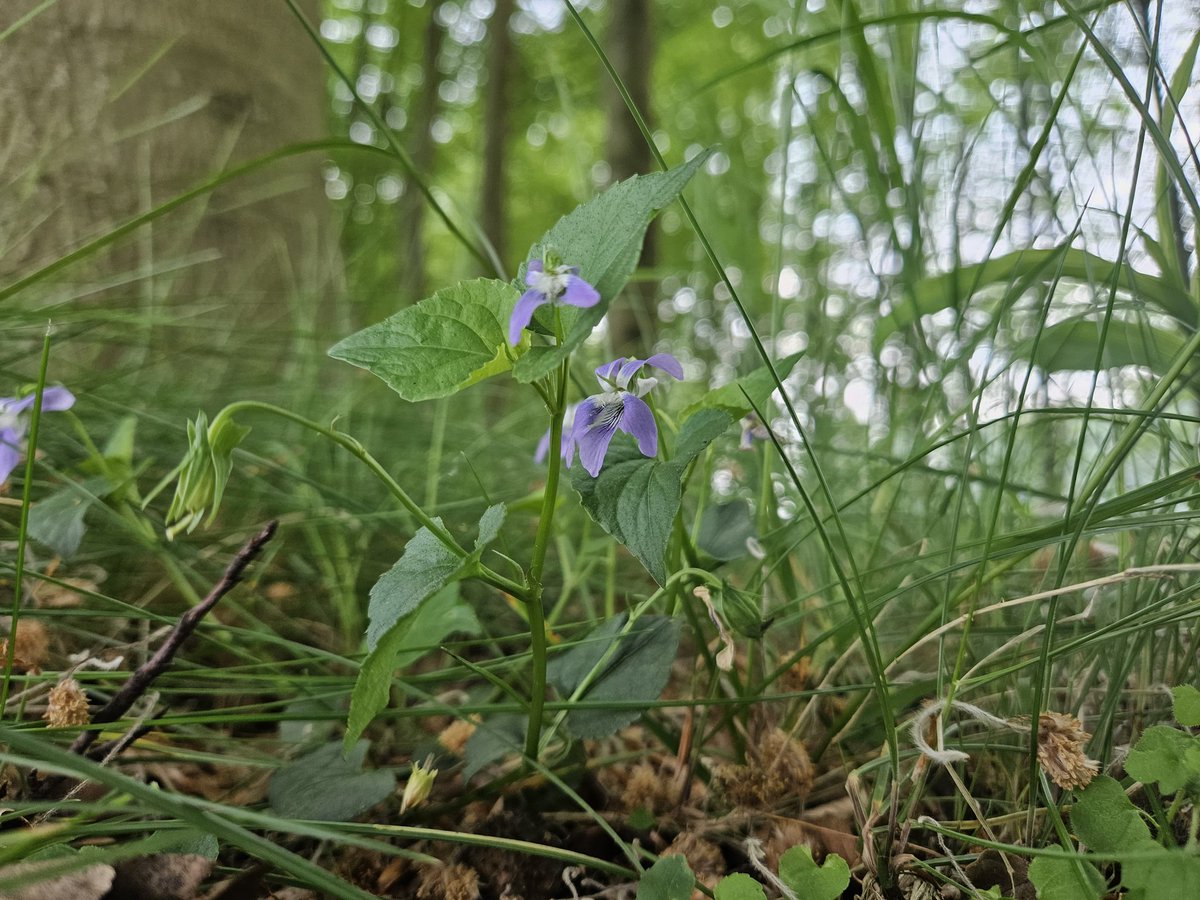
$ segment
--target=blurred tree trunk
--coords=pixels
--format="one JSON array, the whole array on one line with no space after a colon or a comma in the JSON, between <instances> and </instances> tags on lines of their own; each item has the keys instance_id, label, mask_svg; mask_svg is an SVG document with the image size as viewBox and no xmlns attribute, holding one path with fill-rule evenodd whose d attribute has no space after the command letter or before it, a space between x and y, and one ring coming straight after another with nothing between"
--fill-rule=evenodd
<instances>
[{"instance_id":1,"label":"blurred tree trunk","mask_svg":"<svg viewBox=\"0 0 1200 900\"><path fill-rule=\"evenodd\" d=\"M193 3L180 0L61 0L37 13L5 39L0 56L0 116L6 124L0 148L5 200L0 206L0 283L25 276L123 221L154 208L226 168L328 133L324 63L284 3L247 4L233 0ZM246 327L260 330L256 351L267 354L261 338L263 326L313 320L336 257L329 207L320 178L320 155L308 153L233 182L126 237L101 257L70 267L63 276L88 287L57 282L55 297L87 294L87 303L115 303L138 310L139 343L143 361L182 348L183 330L163 322L199 314L193 324L218 328L233 343ZM6 0L0 7L0 33L40 5L37 0ZM317 0L301 0L310 19L318 16ZM24 295L27 305L42 302L36 289ZM64 311L68 318L84 308L76 301Z\"/></svg>"},{"instance_id":2,"label":"blurred tree trunk","mask_svg":"<svg viewBox=\"0 0 1200 900\"><path fill-rule=\"evenodd\" d=\"M514 64L513 44L510 23L515 6L514 0L496 0L495 10L490 20L487 82L484 107L484 125L485 135L480 223L485 234L492 244L500 261L508 266L505 214L506 192L506 176L505 163L511 113L508 102Z\"/></svg>"},{"instance_id":3,"label":"blurred tree trunk","mask_svg":"<svg viewBox=\"0 0 1200 900\"><path fill-rule=\"evenodd\" d=\"M435 162L435 145L432 134L432 127L439 109L439 88L440 74L438 65L445 34L439 19L444 2L436 2L431 6L424 33L421 67L422 75L421 88L413 111L411 156L417 172L430 174ZM427 293L426 249L424 239L425 203L421 193L414 184L409 183L398 209L401 224L402 268L400 275L401 292L411 303L423 299Z\"/></svg>"},{"instance_id":4,"label":"blurred tree trunk","mask_svg":"<svg viewBox=\"0 0 1200 900\"><path fill-rule=\"evenodd\" d=\"M650 91L654 54L650 0L612 0L610 22L607 33L606 51L615 70L647 123L651 121ZM606 154L614 182L655 169L653 156L637 124L614 85L608 84L608 136ZM622 303L613 304L608 315L610 333L615 351L630 355L638 342L647 349L655 340L657 285L652 281L632 284L626 291ZM641 267L652 267L656 260L657 227L653 225L647 233L640 262Z\"/></svg>"}]
</instances>

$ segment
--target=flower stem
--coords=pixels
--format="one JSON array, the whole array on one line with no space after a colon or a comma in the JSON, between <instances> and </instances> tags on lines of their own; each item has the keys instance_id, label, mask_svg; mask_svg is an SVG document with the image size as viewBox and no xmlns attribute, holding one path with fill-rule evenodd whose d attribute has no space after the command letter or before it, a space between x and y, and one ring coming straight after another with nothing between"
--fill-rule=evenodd
<instances>
[{"instance_id":1,"label":"flower stem","mask_svg":"<svg viewBox=\"0 0 1200 900\"><path fill-rule=\"evenodd\" d=\"M563 363L559 369L551 421L547 479L529 573L527 609L531 640L532 679L525 752L530 761L537 761L546 690L547 646L545 627L542 578L557 504L558 485L562 466L561 446L568 372L568 363Z\"/></svg>"},{"instance_id":2,"label":"flower stem","mask_svg":"<svg viewBox=\"0 0 1200 900\"><path fill-rule=\"evenodd\" d=\"M410 514L456 556L464 560L470 555L458 543L446 528L431 518L411 497L357 439L345 433L323 425L284 408L260 401L244 400L229 404L214 417L212 425L216 427L221 420L244 410L253 410L271 413L294 422L331 440L348 451L366 465ZM525 587L495 572L480 562L469 574L522 600L528 600L528 593Z\"/></svg>"}]
</instances>

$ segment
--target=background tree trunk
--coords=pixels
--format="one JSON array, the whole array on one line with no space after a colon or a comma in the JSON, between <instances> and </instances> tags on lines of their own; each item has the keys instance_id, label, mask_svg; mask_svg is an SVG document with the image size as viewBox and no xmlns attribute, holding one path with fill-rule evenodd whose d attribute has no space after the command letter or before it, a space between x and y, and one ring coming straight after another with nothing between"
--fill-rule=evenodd
<instances>
[{"instance_id":1,"label":"background tree trunk","mask_svg":"<svg viewBox=\"0 0 1200 900\"><path fill-rule=\"evenodd\" d=\"M438 85L440 78L438 63L445 36L439 17L443 2L432 4L424 32L421 66L422 82L413 111L411 157L418 172L429 174L434 166L436 151L431 129L439 109ZM403 264L400 279L401 296L408 302L417 302L427 295L427 268L425 260L425 201L417 187L410 182L398 207Z\"/></svg>"},{"instance_id":2,"label":"background tree trunk","mask_svg":"<svg viewBox=\"0 0 1200 900\"><path fill-rule=\"evenodd\" d=\"M650 97L654 50L650 0L612 0L606 44L606 53L637 107L649 124L651 118ZM645 139L615 86L609 82L607 96L608 135L606 153L614 182L655 170L655 162ZM651 347L655 338L657 287L654 281L638 281L627 288L622 302L613 304L608 315L610 335L616 352L633 354L633 346ZM657 226L653 224L647 233L640 262L641 267L651 267L655 264Z\"/></svg>"},{"instance_id":3,"label":"background tree trunk","mask_svg":"<svg viewBox=\"0 0 1200 900\"><path fill-rule=\"evenodd\" d=\"M508 257L505 211L506 197L506 153L512 109L509 98L514 63L513 42L509 25L515 6L514 0L496 0L495 10L490 21L487 81L484 110L484 153L481 195L480 224L501 262L507 267L515 264Z\"/></svg>"},{"instance_id":4,"label":"background tree trunk","mask_svg":"<svg viewBox=\"0 0 1200 900\"><path fill-rule=\"evenodd\" d=\"M328 135L324 62L284 3L164 0L61 0L39 12L5 39L0 56L0 116L6 124L0 148L5 198L0 207L0 282L7 283L31 272L123 221L163 203L221 170L291 144ZM142 334L141 353L157 342L215 338L234 343L248 329L256 332L256 350L267 356L262 327L281 321L315 322L316 296L325 295L335 249L329 204L322 189L319 154L308 154L235 181L127 237L100 258L68 268L54 287L56 300L88 293L88 307L75 301L58 312L68 318L99 303L137 309L136 328L170 329L169 333ZM37 7L37 0L7 0L0 10L0 32ZM45 290L33 289L18 299L26 308L44 302ZM319 12L317 0L300 3L314 22ZM187 335L169 321L188 320Z\"/></svg>"}]
</instances>

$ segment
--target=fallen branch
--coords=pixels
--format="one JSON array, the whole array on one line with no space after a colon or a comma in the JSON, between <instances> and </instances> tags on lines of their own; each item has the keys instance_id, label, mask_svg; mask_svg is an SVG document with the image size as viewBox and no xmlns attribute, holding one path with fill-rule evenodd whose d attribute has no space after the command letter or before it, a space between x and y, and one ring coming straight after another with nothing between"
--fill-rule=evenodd
<instances>
[{"instance_id":1,"label":"fallen branch","mask_svg":"<svg viewBox=\"0 0 1200 900\"><path fill-rule=\"evenodd\" d=\"M205 598L182 615L153 656L135 670L127 681L108 703L91 717L92 724L97 725L115 721L125 714L150 686L170 665L177 651L195 630L203 618L241 579L245 569L275 533L278 523L272 520L254 537L245 544L231 562L220 579ZM84 753L98 736L98 729L81 732L69 749L76 753Z\"/></svg>"}]
</instances>

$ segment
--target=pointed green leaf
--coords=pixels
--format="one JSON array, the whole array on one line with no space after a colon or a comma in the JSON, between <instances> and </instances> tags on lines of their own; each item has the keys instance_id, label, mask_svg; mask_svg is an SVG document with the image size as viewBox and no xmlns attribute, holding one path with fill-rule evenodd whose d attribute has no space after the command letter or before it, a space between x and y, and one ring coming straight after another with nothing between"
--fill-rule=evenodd
<instances>
[{"instance_id":1,"label":"pointed green leaf","mask_svg":"<svg viewBox=\"0 0 1200 900\"><path fill-rule=\"evenodd\" d=\"M846 861L836 854L829 854L820 867L816 863L808 846L798 845L787 850L779 860L779 878L798 895L806 900L838 900L850 881L850 871Z\"/></svg>"},{"instance_id":2,"label":"pointed green leaf","mask_svg":"<svg viewBox=\"0 0 1200 900\"><path fill-rule=\"evenodd\" d=\"M597 477L593 479L580 465L572 468L572 484L580 496L583 507L600 526L633 553L660 584L666 581L665 557L673 521L681 503L680 473L678 469L670 464L642 457L632 445L614 440L608 454L608 461Z\"/></svg>"},{"instance_id":3,"label":"pointed green leaf","mask_svg":"<svg viewBox=\"0 0 1200 900\"><path fill-rule=\"evenodd\" d=\"M638 884L636 900L690 900L695 880L685 858L679 853L660 857L650 869L645 872Z\"/></svg>"},{"instance_id":4,"label":"pointed green leaf","mask_svg":"<svg viewBox=\"0 0 1200 900\"><path fill-rule=\"evenodd\" d=\"M1112 853L1150 839L1150 830L1117 781L1108 776L1097 776L1080 795L1070 814L1071 824L1080 841L1099 853Z\"/></svg>"},{"instance_id":5,"label":"pointed green leaf","mask_svg":"<svg viewBox=\"0 0 1200 900\"><path fill-rule=\"evenodd\" d=\"M928 277L917 284L912 298L899 300L890 314L880 319L876 329L875 341L878 348L890 335L911 325L916 318L949 308L963 309L970 300L969 291L975 285L981 290L997 286L1015 285L1019 291L1034 281L1061 281L1097 285L1110 283L1114 272L1115 263L1081 250L1058 247L1038 250L1022 250L975 265L962 267L952 272ZM1120 269L1118 287L1186 324L1196 322L1195 307L1189 295L1169 280L1138 272L1125 263Z\"/></svg>"},{"instance_id":6,"label":"pointed green leaf","mask_svg":"<svg viewBox=\"0 0 1200 900\"><path fill-rule=\"evenodd\" d=\"M506 515L506 507L502 504L496 504L486 510L480 520L475 548L477 554L481 552L498 537Z\"/></svg>"},{"instance_id":7,"label":"pointed green leaf","mask_svg":"<svg viewBox=\"0 0 1200 900\"><path fill-rule=\"evenodd\" d=\"M342 340L329 351L329 355L374 373L405 400L416 401L446 396L508 369L507 324L520 293L509 283L491 279L478 279L450 287Z\"/></svg>"},{"instance_id":8,"label":"pointed green leaf","mask_svg":"<svg viewBox=\"0 0 1200 900\"><path fill-rule=\"evenodd\" d=\"M1033 339L1018 345L1013 352L1016 357L1028 360L1048 371L1091 370L1095 365L1101 337L1100 323L1091 319L1072 319L1045 328L1034 346ZM1142 323L1112 319L1106 332L1100 363L1104 369L1131 365L1144 366L1159 374L1167 370L1185 343L1182 334L1148 326Z\"/></svg>"},{"instance_id":9,"label":"pointed green leaf","mask_svg":"<svg viewBox=\"0 0 1200 900\"><path fill-rule=\"evenodd\" d=\"M70 558L77 552L86 530L84 518L94 498L106 490L108 483L105 478L92 478L78 485L70 484L33 505L30 510L28 522L28 534L37 542L44 545L63 558Z\"/></svg>"},{"instance_id":10,"label":"pointed green leaf","mask_svg":"<svg viewBox=\"0 0 1200 900\"><path fill-rule=\"evenodd\" d=\"M672 527L681 502L681 481L687 467L709 444L733 423L727 412L707 408L695 414L684 423L677 438L675 456L667 462L642 457L631 442L618 435L610 446L605 465L595 479L579 466L572 469L572 483L586 511L606 531L633 553L661 585L666 579L665 557Z\"/></svg>"},{"instance_id":11,"label":"pointed green leaf","mask_svg":"<svg viewBox=\"0 0 1200 900\"><path fill-rule=\"evenodd\" d=\"M1157 783L1161 792L1165 795L1173 794L1200 777L1200 773L1195 766L1196 756L1193 752L1200 743L1196 737L1169 726L1153 726L1145 731L1126 759L1125 768L1129 775L1144 783Z\"/></svg>"},{"instance_id":12,"label":"pointed green leaf","mask_svg":"<svg viewBox=\"0 0 1200 900\"><path fill-rule=\"evenodd\" d=\"M459 598L458 584L451 583L434 594L413 613L400 621L388 631L363 661L352 694L345 738L345 747L350 748L380 711L387 706L394 672L413 663L454 633L478 634L481 629L474 611Z\"/></svg>"},{"instance_id":13,"label":"pointed green leaf","mask_svg":"<svg viewBox=\"0 0 1200 900\"><path fill-rule=\"evenodd\" d=\"M695 540L698 548L716 560L727 561L738 559L748 555L747 541L757 534L749 504L742 499L709 505L704 510Z\"/></svg>"},{"instance_id":14,"label":"pointed green leaf","mask_svg":"<svg viewBox=\"0 0 1200 900\"><path fill-rule=\"evenodd\" d=\"M1037 890L1037 900L1097 900L1104 895L1106 887L1105 880L1093 865L1081 856L1076 860L1045 857L1037 857L1029 866L1028 877Z\"/></svg>"},{"instance_id":15,"label":"pointed green leaf","mask_svg":"<svg viewBox=\"0 0 1200 900\"><path fill-rule=\"evenodd\" d=\"M367 648L373 651L384 635L404 617L458 575L464 561L423 526L407 544L401 558L371 588L368 612ZM434 518L439 527L442 520Z\"/></svg>"},{"instance_id":16,"label":"pointed green leaf","mask_svg":"<svg viewBox=\"0 0 1200 900\"><path fill-rule=\"evenodd\" d=\"M724 410L736 419L751 413L755 405L760 409L766 406L771 396L777 388L770 370L765 366L761 366L748 374L707 392L702 398L686 408L684 412L685 416L705 408L715 408ZM774 362L775 371L781 381L787 378L798 361L804 356L804 352L799 352ZM747 402L743 388L753 401L753 406Z\"/></svg>"},{"instance_id":17,"label":"pointed green leaf","mask_svg":"<svg viewBox=\"0 0 1200 900\"><path fill-rule=\"evenodd\" d=\"M520 753L523 749L528 719L527 715L506 713L488 717L479 724L466 743L463 781L467 781L486 766L511 754Z\"/></svg>"},{"instance_id":18,"label":"pointed green leaf","mask_svg":"<svg viewBox=\"0 0 1200 900\"><path fill-rule=\"evenodd\" d=\"M547 678L563 698L571 697L581 685L588 684L580 699L590 701L651 701L657 699L665 686L674 661L680 634L678 623L669 617L645 616L637 620L627 633L622 634L628 619L628 613L623 613L597 627L568 651L552 660L547 671ZM636 719L641 711L636 708L582 708L572 710L567 717L567 724L574 735L590 739L608 736Z\"/></svg>"},{"instance_id":19,"label":"pointed green leaf","mask_svg":"<svg viewBox=\"0 0 1200 900\"><path fill-rule=\"evenodd\" d=\"M309 819L333 821L346 821L387 798L395 790L395 778L391 773L382 771L362 772L362 765L369 743L360 741L344 758L341 743L329 744L280 768L271 778L268 795L272 810L279 815L293 819Z\"/></svg>"},{"instance_id":20,"label":"pointed green leaf","mask_svg":"<svg viewBox=\"0 0 1200 900\"><path fill-rule=\"evenodd\" d=\"M452 584L471 571L484 550L498 535L505 517L505 506L498 504L487 509L480 520L474 552L464 559L453 552L426 528L421 528L408 543L400 559L371 589L368 612L369 622L366 636L368 653L362 664L353 692L345 742L349 748L388 701L392 672L415 661L414 649L434 646L456 630L476 634L479 625L472 610L459 602L457 588ZM415 617L408 618L415 610L419 611Z\"/></svg>"},{"instance_id":21,"label":"pointed green leaf","mask_svg":"<svg viewBox=\"0 0 1200 900\"><path fill-rule=\"evenodd\" d=\"M550 372L590 335L636 268L647 228L656 214L676 199L709 154L707 150L687 162L668 171L633 177L612 187L560 219L531 249L527 259L541 259L548 248L554 250L567 265L579 267L581 277L599 292L602 300L593 307L582 309L568 306L540 308L536 318L543 330L554 333L556 313L561 319L565 340L556 346L534 348L521 357L514 366L514 376L521 382L531 382ZM522 265L517 282L522 285L526 266Z\"/></svg>"},{"instance_id":22,"label":"pointed green leaf","mask_svg":"<svg viewBox=\"0 0 1200 900\"><path fill-rule=\"evenodd\" d=\"M680 429L670 464L678 467L681 471L703 452L712 441L719 437L734 423L728 412L718 409L703 409L687 418Z\"/></svg>"}]
</instances>

